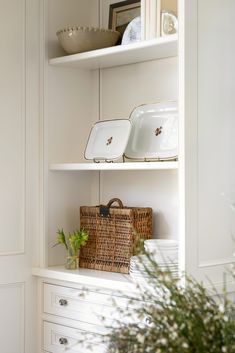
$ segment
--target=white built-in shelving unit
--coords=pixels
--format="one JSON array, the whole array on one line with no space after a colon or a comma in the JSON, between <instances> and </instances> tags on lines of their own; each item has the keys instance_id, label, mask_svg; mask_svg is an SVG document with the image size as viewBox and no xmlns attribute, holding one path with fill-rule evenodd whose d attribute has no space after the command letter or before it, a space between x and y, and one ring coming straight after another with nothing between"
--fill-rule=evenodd
<instances>
[{"instance_id":1,"label":"white built-in shelving unit","mask_svg":"<svg viewBox=\"0 0 235 353\"><path fill-rule=\"evenodd\" d=\"M79 227L79 206L105 204L113 197L119 197L126 206L152 207L154 216L154 237L170 237L177 238L179 221L178 173L180 161L143 161L125 160L125 162L97 163L84 160L84 151L91 128L96 121L120 118L128 118L135 107L153 102L178 100L178 34L122 45L71 55L66 55L60 47L56 35L57 30L70 23L78 23L83 26L102 27L106 28L108 24L109 7L113 0L78 0L68 4L67 0L60 0L59 6L57 0L44 0L44 41L46 45L42 60L44 76L44 142L44 217L45 223L41 265L45 268L61 265L64 261L64 252L62 248L53 248L57 229L63 227L67 232ZM52 273L56 275L56 266ZM178 2L172 0L173 6Z\"/></svg>"},{"instance_id":2,"label":"white built-in shelving unit","mask_svg":"<svg viewBox=\"0 0 235 353\"><path fill-rule=\"evenodd\" d=\"M84 205L91 206L105 204L114 197L120 198L125 206L151 207L153 211L153 237L178 239L180 269L202 281L209 278L217 289L222 289L223 274L231 261L234 245L231 233L234 228L234 214L230 215L228 200L220 195L230 194L234 190L235 170L232 160L235 148L233 134L234 122L233 115L234 107L232 93L235 89L234 84L232 45L235 31L232 25L235 8L235 1L228 0L225 7L220 0L211 2L194 0L178 0L178 13L176 0L161 0L162 5L173 3L179 19L179 36L175 35L72 55L65 55L56 38L56 31L68 24L78 23L82 26L108 27L109 7L116 0L43 0L41 38L45 46L41 56L42 108L43 116L42 127L42 186L40 230L42 235L40 266L33 268L33 275L40 277L40 289L42 303L47 303L47 308L41 308L40 326L43 320L45 328L41 343L54 337L54 328L60 328L58 337L68 337L68 330L79 329L81 317L77 315L83 303L77 303L76 290L83 286L114 290L134 289L131 276L86 269L70 271L64 269L65 253L63 247L54 247L57 230L63 228L67 234L80 227L79 208ZM107 163L93 163L84 160L84 152L90 130L96 121L129 117L134 108L143 104L172 100L179 102L179 161L151 162L131 161ZM58 298L64 299L71 298L75 310L74 317L70 308L59 304ZM57 352L60 346L58 342L54 351L52 346L44 345L44 351ZM85 313L82 319L92 324L90 315ZM221 165L218 169L218 160Z\"/></svg>"}]
</instances>

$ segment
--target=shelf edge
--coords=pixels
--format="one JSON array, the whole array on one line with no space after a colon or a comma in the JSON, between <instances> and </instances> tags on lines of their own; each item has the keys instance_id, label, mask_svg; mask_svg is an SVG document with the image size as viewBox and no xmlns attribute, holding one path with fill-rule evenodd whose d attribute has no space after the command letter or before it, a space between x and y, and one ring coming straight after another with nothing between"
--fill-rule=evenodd
<instances>
[{"instance_id":1,"label":"shelf edge","mask_svg":"<svg viewBox=\"0 0 235 353\"><path fill-rule=\"evenodd\" d=\"M111 164L103 163L98 164L94 163L73 163L51 164L49 167L50 171L129 171L133 170L137 171L146 170L178 170L178 161L173 161L171 162L143 162L109 163Z\"/></svg>"},{"instance_id":2,"label":"shelf edge","mask_svg":"<svg viewBox=\"0 0 235 353\"><path fill-rule=\"evenodd\" d=\"M138 43L129 44L124 46L117 46L95 50L87 52L69 55L50 59L48 64L55 66L66 66L75 67L79 68L79 66L86 68L94 69L99 67L102 68L108 67L112 67L112 64L106 65L102 65L100 60L113 57L120 56L128 56L129 53L135 53L143 51L146 51L146 49L150 49L159 48L159 51L161 51L161 47L165 47L170 46L177 45L178 39L178 35L174 35L167 37L162 37ZM174 50L170 50L175 54L165 55L156 55L156 60L164 57L175 56L177 55L177 48L174 48ZM143 59L136 62L148 61L154 59L146 55L146 60ZM89 62L94 62L98 60L100 64L89 64ZM126 64L130 64L130 60L128 59ZM113 66L117 66L115 63ZM135 61L132 62L135 63Z\"/></svg>"}]
</instances>

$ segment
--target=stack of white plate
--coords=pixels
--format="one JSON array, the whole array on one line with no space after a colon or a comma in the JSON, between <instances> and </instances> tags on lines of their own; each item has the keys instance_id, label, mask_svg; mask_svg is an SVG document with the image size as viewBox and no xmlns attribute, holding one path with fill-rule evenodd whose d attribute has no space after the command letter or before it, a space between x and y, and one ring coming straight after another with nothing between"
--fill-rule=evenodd
<instances>
[{"instance_id":1,"label":"stack of white plate","mask_svg":"<svg viewBox=\"0 0 235 353\"><path fill-rule=\"evenodd\" d=\"M173 278L178 278L178 242L174 240L162 239L152 239L150 240L146 240L144 244L146 251L151 254L153 259L155 260L162 271L170 271ZM149 260L147 256L143 255L139 256L132 256L130 263L130 275L134 278L139 280L141 278L147 278L154 275L154 267Z\"/></svg>"}]
</instances>

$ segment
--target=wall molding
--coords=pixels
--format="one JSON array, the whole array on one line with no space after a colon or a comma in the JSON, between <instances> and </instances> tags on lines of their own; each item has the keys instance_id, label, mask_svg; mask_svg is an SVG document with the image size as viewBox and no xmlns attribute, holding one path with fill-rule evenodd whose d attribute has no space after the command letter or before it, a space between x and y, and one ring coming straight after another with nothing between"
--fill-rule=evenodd
<instances>
[{"instance_id":1,"label":"wall molding","mask_svg":"<svg viewBox=\"0 0 235 353\"><path fill-rule=\"evenodd\" d=\"M26 113L27 115L26 108L26 60L27 56L26 39L26 22L27 18L26 13L26 0L21 0L22 8L22 24L21 22L22 30L21 46L23 47L22 54L21 80L21 91L20 95L21 105L20 113L21 129L21 150L22 148L21 163L22 167L21 176L22 181L21 186L21 199L22 203L21 207L22 211L21 224L21 228L19 232L20 242L19 246L19 250L9 251L4 252L4 251L0 252L0 257L2 256L21 255L25 253L26 233L26 194L27 196L26 183L27 162L26 159L26 119L27 121Z\"/></svg>"},{"instance_id":2,"label":"wall molding","mask_svg":"<svg viewBox=\"0 0 235 353\"><path fill-rule=\"evenodd\" d=\"M20 346L18 352L16 353L25 353L26 351L25 332L25 319L26 315L25 312L26 308L25 301L26 301L25 294L25 282L14 282L10 283L0 284L0 292L1 294L1 290L6 288L9 289L15 289L17 288L21 290L21 313L20 315L21 317L19 325L20 326L19 328L21 332L20 334L21 340Z\"/></svg>"},{"instance_id":3,"label":"wall molding","mask_svg":"<svg viewBox=\"0 0 235 353\"><path fill-rule=\"evenodd\" d=\"M201 262L198 264L198 268L215 267L225 265L229 265L234 262L234 257L230 257L226 258L217 260L205 261Z\"/></svg>"}]
</instances>

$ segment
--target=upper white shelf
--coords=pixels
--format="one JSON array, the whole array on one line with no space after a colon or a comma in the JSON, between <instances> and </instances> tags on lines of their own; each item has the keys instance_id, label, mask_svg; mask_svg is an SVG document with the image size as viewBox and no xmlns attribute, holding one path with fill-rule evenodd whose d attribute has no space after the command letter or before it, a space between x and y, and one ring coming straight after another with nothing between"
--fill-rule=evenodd
<instances>
[{"instance_id":1,"label":"upper white shelf","mask_svg":"<svg viewBox=\"0 0 235 353\"><path fill-rule=\"evenodd\" d=\"M115 171L121 170L119 171L144 170L170 170L178 168L178 162L174 161L168 162L136 162L114 163L76 163L54 164L50 164L50 171L111 171L111 170Z\"/></svg>"},{"instance_id":2,"label":"upper white shelf","mask_svg":"<svg viewBox=\"0 0 235 353\"><path fill-rule=\"evenodd\" d=\"M162 37L151 40L125 45L121 45L92 51L78 54L69 55L52 59L49 61L51 65L57 66L78 68L95 70L94 69L113 67L142 62L175 56L177 56L178 50L178 39L177 35L173 35L166 37Z\"/></svg>"}]
</instances>

